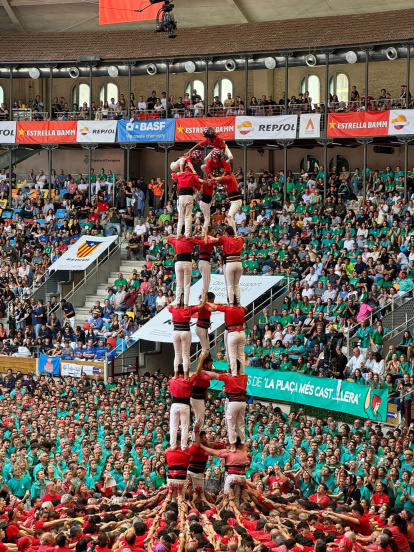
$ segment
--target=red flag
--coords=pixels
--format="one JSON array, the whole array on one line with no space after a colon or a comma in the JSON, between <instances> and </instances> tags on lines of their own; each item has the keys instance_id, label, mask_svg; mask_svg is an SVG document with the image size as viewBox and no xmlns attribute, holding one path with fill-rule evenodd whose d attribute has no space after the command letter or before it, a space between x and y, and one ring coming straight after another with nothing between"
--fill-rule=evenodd
<instances>
[{"instance_id":1,"label":"red flag","mask_svg":"<svg viewBox=\"0 0 414 552\"><path fill-rule=\"evenodd\" d=\"M136 21L155 20L158 12L162 5L161 3L151 5L149 0L99 0L99 25L122 23ZM135 10L144 10L145 11L139 12Z\"/></svg>"}]
</instances>

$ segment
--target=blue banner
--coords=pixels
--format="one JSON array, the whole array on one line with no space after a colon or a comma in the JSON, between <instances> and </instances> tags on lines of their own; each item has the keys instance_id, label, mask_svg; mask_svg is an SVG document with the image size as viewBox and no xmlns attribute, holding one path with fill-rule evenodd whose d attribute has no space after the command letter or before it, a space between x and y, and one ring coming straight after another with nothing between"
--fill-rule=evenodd
<instances>
[{"instance_id":1,"label":"blue banner","mask_svg":"<svg viewBox=\"0 0 414 552\"><path fill-rule=\"evenodd\" d=\"M54 357L49 357L41 353L39 357L39 373L45 373L51 375L60 375L60 356Z\"/></svg>"},{"instance_id":2,"label":"blue banner","mask_svg":"<svg viewBox=\"0 0 414 552\"><path fill-rule=\"evenodd\" d=\"M155 119L153 120L138 120L128 121L122 120L118 121L117 132L117 142L174 142L175 136L175 119Z\"/></svg>"}]
</instances>

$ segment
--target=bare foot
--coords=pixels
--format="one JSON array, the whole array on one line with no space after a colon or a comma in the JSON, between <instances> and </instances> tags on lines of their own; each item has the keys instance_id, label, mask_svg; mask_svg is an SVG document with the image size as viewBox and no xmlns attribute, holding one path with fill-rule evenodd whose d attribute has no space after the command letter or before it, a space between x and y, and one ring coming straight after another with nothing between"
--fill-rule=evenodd
<instances>
[{"instance_id":1,"label":"bare foot","mask_svg":"<svg viewBox=\"0 0 414 552\"><path fill-rule=\"evenodd\" d=\"M188 380L189 378L189 374L190 373L186 372L184 374L184 380Z\"/></svg>"},{"instance_id":2,"label":"bare foot","mask_svg":"<svg viewBox=\"0 0 414 552\"><path fill-rule=\"evenodd\" d=\"M178 379L178 372L174 372L174 375L173 379Z\"/></svg>"}]
</instances>

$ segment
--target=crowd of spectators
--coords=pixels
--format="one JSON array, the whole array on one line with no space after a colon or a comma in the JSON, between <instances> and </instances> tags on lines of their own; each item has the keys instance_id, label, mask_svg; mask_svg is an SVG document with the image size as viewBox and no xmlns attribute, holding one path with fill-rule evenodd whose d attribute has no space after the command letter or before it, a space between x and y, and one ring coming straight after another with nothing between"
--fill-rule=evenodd
<instances>
[{"instance_id":1,"label":"crowd of spectators","mask_svg":"<svg viewBox=\"0 0 414 552\"><path fill-rule=\"evenodd\" d=\"M146 98L131 93L128 112L128 104L124 94L109 100L92 101L91 106L86 102L70 104L65 97L54 97L51 114L39 94L31 104L27 104L20 100L15 100L11 108L13 120L14 114L27 120L106 120L162 118L167 116L175 118L251 115L256 116L270 116L283 114L324 113L326 104L322 101L317 102L310 96L309 91L301 92L286 99L284 91L279 100L275 100L272 95L258 97L252 96L247 107L242 97L228 92L225 99L215 96L209 105L195 89L176 98L172 95L167 99L165 90L159 95L155 90ZM412 98L405 85L401 85L400 93L393 95L382 88L378 97L367 95L367 111L379 111L412 107ZM326 101L329 112L349 112L365 110L365 89L360 96L356 86L352 86L348 101L338 99L338 95L329 93ZM10 108L3 102L0 106L0 120L10 119Z\"/></svg>"},{"instance_id":2,"label":"crowd of spectators","mask_svg":"<svg viewBox=\"0 0 414 552\"><path fill-rule=\"evenodd\" d=\"M360 171L334 167L327 175L328 186L325 200L323 192L324 166L319 166L312 171L288 172L285 179L283 172L263 172L257 178L250 169L246 177L240 167L235 173L240 186L247 191L241 208L235 216L237 233L246 237L241 263L245 274L279 278L278 286L289 285L282 310L261 315L257 326L247 329L246 352L248 364L309 374L353 378L362 384L383 385L387 376L391 375L395 401L406 388L405 375L412 377L412 347L398 350L399 362L392 364L388 352L382 350L385 335L390 328L382 328L381 320L391 307L397 307L411 295L414 287L414 207L411 199L412 171L407 179L408 197L404 197L404 175L400 167L368 171L366 177L366 200L361 199L363 177ZM2 221L2 313L9 313L10 331L4 330L2 354L19 354L19 346L28 349L23 353L35 356L40 352L78 358L99 359L105 350L111 352L118 339L127 340L137 328L174 300L175 283L174 252L166 238L176 233L177 201L175 186L169 191L161 179L113 182L116 203L108 193L112 178L102 169L97 178L92 174L91 184L94 194L90 203L88 197L89 183L79 175L78 182L60 169L52 188L59 192L49 201L38 188L36 195L25 198L21 190L13 199L15 209L10 218ZM109 288L103 304L97 302L87 319L73 322L57 317L49 305L42 305L44 326L36 319L37 304L29 299L34 281L39 284L51 263L82 235L107 235L115 233L125 238L127 257L146 261L142 269L119 275ZM223 189L216 184L211 206L212 226L217 234L224 230L229 204ZM367 365L348 367L348 358L343 358L341 346L348 337L358 342ZM220 274L224 271L221 250L216 248L213 255L213 272ZM194 209L194 234L201 234L203 222L201 210ZM200 279L197 247L193 259L192 282ZM36 187L39 177L30 171L30 186ZM217 361L225 361L226 350L217 352Z\"/></svg>"},{"instance_id":3,"label":"crowd of spectators","mask_svg":"<svg viewBox=\"0 0 414 552\"><path fill-rule=\"evenodd\" d=\"M414 545L414 430L406 428L388 428L370 420L355 419L352 425L338 423L330 412L326 418L308 417L302 412L283 413L279 407L251 400L246 413L247 480L239 501L223 493L224 459L209 456L205 473L205 492L201 495L190 490L175 502L168 499L165 450L168 446L169 412L172 403L167 376L159 373L123 377L103 383L98 377L64 378L14 374L10 368L0 384L1 415L0 547L5 552L87 552L112 550L122 552L173 552L220 551L247 552L328 551L359 552L363 551L410 552ZM226 447L227 434L224 416L225 396L207 393L204 429L209 442Z\"/></svg>"}]
</instances>

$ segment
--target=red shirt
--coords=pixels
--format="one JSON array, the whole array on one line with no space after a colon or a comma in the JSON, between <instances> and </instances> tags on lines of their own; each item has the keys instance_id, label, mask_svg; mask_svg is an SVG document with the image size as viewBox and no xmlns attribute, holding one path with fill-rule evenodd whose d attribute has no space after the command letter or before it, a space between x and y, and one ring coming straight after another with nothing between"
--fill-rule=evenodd
<instances>
[{"instance_id":1,"label":"red shirt","mask_svg":"<svg viewBox=\"0 0 414 552\"><path fill-rule=\"evenodd\" d=\"M189 465L191 456L198 450L198 445L195 444L185 450L178 448L174 450L170 449L167 449L164 454L166 458L167 462L168 468L171 468L171 466L180 466L186 469Z\"/></svg>"},{"instance_id":2,"label":"red shirt","mask_svg":"<svg viewBox=\"0 0 414 552\"><path fill-rule=\"evenodd\" d=\"M228 176L224 176L221 178L221 182L225 185L227 193L230 194L236 192L239 194L239 187L238 183L236 179L233 175L226 175Z\"/></svg>"},{"instance_id":3,"label":"red shirt","mask_svg":"<svg viewBox=\"0 0 414 552\"><path fill-rule=\"evenodd\" d=\"M309 496L308 500L309 500L322 505L325 509L330 500L329 496L325 494L320 498L319 499L317 493L313 494L314 495Z\"/></svg>"},{"instance_id":4,"label":"red shirt","mask_svg":"<svg viewBox=\"0 0 414 552\"><path fill-rule=\"evenodd\" d=\"M171 395L176 398L190 398L194 381L195 381L198 375L194 374L191 377L185 380L183 376L180 376L176 379L170 379L169 384Z\"/></svg>"},{"instance_id":5,"label":"red shirt","mask_svg":"<svg viewBox=\"0 0 414 552\"><path fill-rule=\"evenodd\" d=\"M44 495L44 497L42 499L42 503L45 502L50 501L54 499L61 499L61 495L60 495L56 493L54 496L53 496L49 494Z\"/></svg>"},{"instance_id":6,"label":"red shirt","mask_svg":"<svg viewBox=\"0 0 414 552\"><path fill-rule=\"evenodd\" d=\"M247 374L233 376L226 374L219 374L219 380L224 382L225 386L225 390L228 395L245 395L246 393L248 377Z\"/></svg>"},{"instance_id":7,"label":"red shirt","mask_svg":"<svg viewBox=\"0 0 414 552\"><path fill-rule=\"evenodd\" d=\"M383 493L382 494L374 493L374 494L371 499L373 503L380 505L380 504L389 503L390 501L389 497L387 494Z\"/></svg>"},{"instance_id":8,"label":"red shirt","mask_svg":"<svg viewBox=\"0 0 414 552\"><path fill-rule=\"evenodd\" d=\"M168 308L169 312L172 314L172 318L174 325L186 324L189 325L191 318L194 313L198 312L198 306L190 306L187 310L182 307L177 308L173 305L169 305Z\"/></svg>"},{"instance_id":9,"label":"red shirt","mask_svg":"<svg viewBox=\"0 0 414 552\"><path fill-rule=\"evenodd\" d=\"M211 324L210 322L211 316L211 311L210 307L207 305L199 311L198 312L197 318L198 318L197 322L197 326L205 328L209 328Z\"/></svg>"},{"instance_id":10,"label":"red shirt","mask_svg":"<svg viewBox=\"0 0 414 552\"><path fill-rule=\"evenodd\" d=\"M221 138L219 134L214 134L216 135L212 138L207 138L203 140L198 143L198 146L202 148L205 146L209 145L213 147L221 150L225 148L226 148L226 144L224 140Z\"/></svg>"},{"instance_id":11,"label":"red shirt","mask_svg":"<svg viewBox=\"0 0 414 552\"><path fill-rule=\"evenodd\" d=\"M189 238L185 238L177 239L169 235L166 241L171 244L178 255L183 253L192 254L194 246L197 244L195 239Z\"/></svg>"},{"instance_id":12,"label":"red shirt","mask_svg":"<svg viewBox=\"0 0 414 552\"><path fill-rule=\"evenodd\" d=\"M355 524L351 522L347 522L355 531L356 532L361 534L365 536L371 535L372 532L370 526L370 521L367 517L363 516L356 518L359 522L359 524Z\"/></svg>"},{"instance_id":13,"label":"red shirt","mask_svg":"<svg viewBox=\"0 0 414 552\"><path fill-rule=\"evenodd\" d=\"M207 162L205 170L208 175L212 174L217 177L219 173L222 169L224 173L230 173L231 171L230 167L227 162L223 159L220 158L217 162L211 156L210 158Z\"/></svg>"},{"instance_id":14,"label":"red shirt","mask_svg":"<svg viewBox=\"0 0 414 552\"><path fill-rule=\"evenodd\" d=\"M202 194L206 196L209 196L210 199L210 201L213 194L214 188L214 181L204 181L203 185L202 186Z\"/></svg>"},{"instance_id":15,"label":"red shirt","mask_svg":"<svg viewBox=\"0 0 414 552\"><path fill-rule=\"evenodd\" d=\"M185 172L177 174L177 189L178 195L183 188L194 188L200 191L201 187L198 175L191 172Z\"/></svg>"},{"instance_id":16,"label":"red shirt","mask_svg":"<svg viewBox=\"0 0 414 552\"><path fill-rule=\"evenodd\" d=\"M243 249L244 243L244 238L242 237L228 236L230 237L221 236L216 243L222 247L225 254L230 256L231 255L240 255Z\"/></svg>"},{"instance_id":17,"label":"red shirt","mask_svg":"<svg viewBox=\"0 0 414 552\"><path fill-rule=\"evenodd\" d=\"M209 262L210 262L212 253L214 248L213 244L209 243L206 244L202 239L197 238L193 238L192 240L194 244L194 245L198 245L199 249L199 259L201 260L205 260Z\"/></svg>"},{"instance_id":18,"label":"red shirt","mask_svg":"<svg viewBox=\"0 0 414 552\"><path fill-rule=\"evenodd\" d=\"M230 327L230 331L233 327L233 331L240 331L243 329L243 325L245 321L245 311L243 307L235 306L231 307L224 305L217 305L217 310L220 312L224 312L225 318L225 324ZM241 326L240 330L234 329L238 327Z\"/></svg>"}]
</instances>

